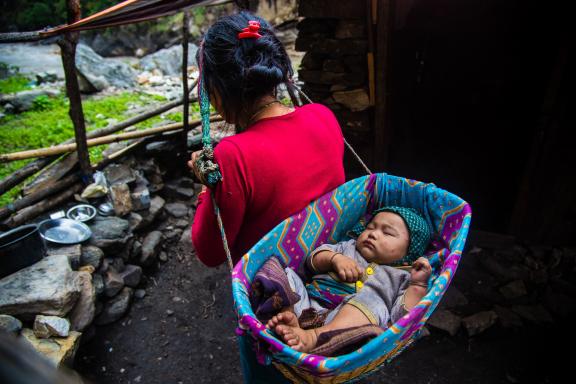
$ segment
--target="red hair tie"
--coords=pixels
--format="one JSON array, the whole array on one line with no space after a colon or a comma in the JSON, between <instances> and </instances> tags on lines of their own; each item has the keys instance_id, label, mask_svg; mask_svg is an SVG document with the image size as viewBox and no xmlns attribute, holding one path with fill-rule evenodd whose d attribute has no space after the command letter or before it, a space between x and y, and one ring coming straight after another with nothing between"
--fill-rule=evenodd
<instances>
[{"instance_id":1,"label":"red hair tie","mask_svg":"<svg viewBox=\"0 0 576 384\"><path fill-rule=\"evenodd\" d=\"M257 38L255 39L262 37L262 35L258 33L258 32L260 28L260 24L259 22L254 20L250 20L248 23L248 27L242 29L242 30L239 34L238 32L238 37L239 39L252 38Z\"/></svg>"}]
</instances>

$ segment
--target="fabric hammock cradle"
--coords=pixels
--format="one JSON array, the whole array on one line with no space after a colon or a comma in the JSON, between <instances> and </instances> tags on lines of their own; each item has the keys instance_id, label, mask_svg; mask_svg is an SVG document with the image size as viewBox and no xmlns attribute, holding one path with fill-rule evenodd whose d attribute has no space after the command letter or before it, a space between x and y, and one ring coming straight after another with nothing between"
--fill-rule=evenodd
<instances>
[{"instance_id":1,"label":"fabric hammock cradle","mask_svg":"<svg viewBox=\"0 0 576 384\"><path fill-rule=\"evenodd\" d=\"M294 382L323 383L340 383L359 379L392 359L419 336L421 329L440 301L455 273L463 250L471 219L471 208L464 200L434 185L381 173L352 180L319 198L300 212L283 221L259 241L235 266L232 275L232 286L235 310L239 320L239 331L251 336L257 344L261 359L273 364L284 376ZM427 254L433 269L427 294L411 311L379 336L354 352L336 357L327 357L298 352L290 348L277 338L258 321L250 305L249 297L251 282L259 268L273 255L277 255L281 263L297 271L306 254L323 243L333 243L346 239L346 233L362 219L369 220L370 212L380 206L395 205L415 208L423 215L436 234Z\"/></svg>"}]
</instances>

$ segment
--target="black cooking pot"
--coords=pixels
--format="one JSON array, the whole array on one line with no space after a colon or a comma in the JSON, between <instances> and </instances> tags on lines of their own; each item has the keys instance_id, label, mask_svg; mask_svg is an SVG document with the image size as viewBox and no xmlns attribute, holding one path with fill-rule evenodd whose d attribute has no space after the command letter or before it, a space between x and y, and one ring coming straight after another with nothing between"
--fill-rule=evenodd
<instances>
[{"instance_id":1,"label":"black cooking pot","mask_svg":"<svg viewBox=\"0 0 576 384\"><path fill-rule=\"evenodd\" d=\"M37 224L31 224L18 227L7 232L0 234L0 278L6 276L35 263L43 258L46 253L46 247L44 241L40 236Z\"/></svg>"}]
</instances>

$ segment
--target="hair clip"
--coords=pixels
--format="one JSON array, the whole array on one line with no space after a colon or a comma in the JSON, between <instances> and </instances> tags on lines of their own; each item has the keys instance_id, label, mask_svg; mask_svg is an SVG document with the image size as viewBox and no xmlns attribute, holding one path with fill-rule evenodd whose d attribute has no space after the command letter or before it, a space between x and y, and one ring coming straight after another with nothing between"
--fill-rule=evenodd
<instances>
[{"instance_id":1,"label":"hair clip","mask_svg":"<svg viewBox=\"0 0 576 384\"><path fill-rule=\"evenodd\" d=\"M242 30L239 34L238 32L238 37L239 39L252 38L257 38L255 39L262 37L262 35L258 33L258 32L260 28L260 24L259 22L254 20L250 20L248 23L248 27L242 29Z\"/></svg>"}]
</instances>

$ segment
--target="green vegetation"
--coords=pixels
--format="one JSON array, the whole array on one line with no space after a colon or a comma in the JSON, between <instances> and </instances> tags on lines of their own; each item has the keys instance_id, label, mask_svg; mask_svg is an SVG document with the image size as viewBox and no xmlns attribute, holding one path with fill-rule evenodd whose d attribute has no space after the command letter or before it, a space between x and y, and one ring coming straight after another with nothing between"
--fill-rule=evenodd
<instances>
[{"instance_id":1,"label":"green vegetation","mask_svg":"<svg viewBox=\"0 0 576 384\"><path fill-rule=\"evenodd\" d=\"M18 74L18 75L10 77L6 79L0 79L0 94L6 94L13 93L29 89L31 88L31 81L27 77Z\"/></svg>"},{"instance_id":2,"label":"green vegetation","mask_svg":"<svg viewBox=\"0 0 576 384\"><path fill-rule=\"evenodd\" d=\"M73 137L74 132L72 123L68 115L69 103L67 98L63 96L52 98L43 95L35 100L33 110L16 115L7 115L0 122L0 153L6 153L46 147L60 143ZM116 121L121 121L136 114L160 104L166 100L162 97L133 91L105 97L93 97L82 102L88 131L104 127ZM167 120L176 122L182 120L182 112L170 112L145 121L135 126L139 129L144 129ZM0 164L0 180L9 175L34 159ZM18 196L21 188L15 188L0 197L0 206L7 204ZM102 159L102 152L107 146L99 146L90 148L91 162L96 163ZM194 104L191 107L191 118L198 118L198 106Z\"/></svg>"}]
</instances>

